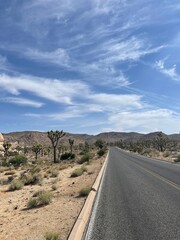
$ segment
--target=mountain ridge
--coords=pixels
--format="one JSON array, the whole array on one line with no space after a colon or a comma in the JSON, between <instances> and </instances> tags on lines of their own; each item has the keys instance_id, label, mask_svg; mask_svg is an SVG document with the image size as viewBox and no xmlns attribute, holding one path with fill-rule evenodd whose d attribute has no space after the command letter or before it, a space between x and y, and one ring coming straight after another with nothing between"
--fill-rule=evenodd
<instances>
[{"instance_id":1,"label":"mountain ridge","mask_svg":"<svg viewBox=\"0 0 180 240\"><path fill-rule=\"evenodd\" d=\"M152 140L156 137L159 132L153 132L145 134L136 132L103 132L96 135L92 135L86 134L85 133L81 134L69 133L67 131L66 135L60 140L64 143L68 142L68 139L71 138L75 140L75 145L86 142L93 144L96 140L101 139L107 142L107 143L111 143L122 140L133 141L139 141ZM41 144L47 146L52 144L47 136L47 132L33 131L18 131L16 132L12 132L3 134L5 141L14 142L18 142L19 145L25 145L29 146L36 142L41 143ZM180 134L172 134L168 135L163 133L163 135L167 137L172 140L180 140Z\"/></svg>"}]
</instances>

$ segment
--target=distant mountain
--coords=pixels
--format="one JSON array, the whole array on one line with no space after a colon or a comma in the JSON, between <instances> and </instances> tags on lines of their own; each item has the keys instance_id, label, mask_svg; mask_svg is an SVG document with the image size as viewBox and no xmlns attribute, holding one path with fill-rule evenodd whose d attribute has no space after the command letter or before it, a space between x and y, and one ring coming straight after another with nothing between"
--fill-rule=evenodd
<instances>
[{"instance_id":1,"label":"distant mountain","mask_svg":"<svg viewBox=\"0 0 180 240\"><path fill-rule=\"evenodd\" d=\"M101 139L107 142L108 143L124 140L139 141L152 140L156 137L159 132L154 132L146 134L144 134L133 132L125 133L127 132L104 132L106 133L101 133L97 135L80 134L76 134L66 133L66 134L61 140L65 145L68 144L68 139L70 138L74 139L75 146L86 141L91 144L95 142L97 139ZM40 143L45 146L51 145L51 143L48 137L46 132L29 131L25 131L23 132L12 132L7 134L3 134L5 141L14 142L18 143L19 145L26 146L30 146L34 143L36 142ZM168 135L164 134L164 136L165 136L172 140L180 140L180 134L174 134Z\"/></svg>"}]
</instances>

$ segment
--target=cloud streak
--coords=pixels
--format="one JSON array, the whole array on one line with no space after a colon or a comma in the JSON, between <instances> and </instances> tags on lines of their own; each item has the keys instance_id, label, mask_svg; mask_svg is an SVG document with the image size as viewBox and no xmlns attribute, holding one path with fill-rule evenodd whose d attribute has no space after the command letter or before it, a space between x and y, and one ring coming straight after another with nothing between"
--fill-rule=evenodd
<instances>
[{"instance_id":1,"label":"cloud streak","mask_svg":"<svg viewBox=\"0 0 180 240\"><path fill-rule=\"evenodd\" d=\"M38 108L42 107L44 104L40 102L35 101L28 99L24 98L12 97L8 97L4 98L1 98L0 101L1 102L7 103L14 104L22 106L26 106Z\"/></svg>"},{"instance_id":2,"label":"cloud streak","mask_svg":"<svg viewBox=\"0 0 180 240\"><path fill-rule=\"evenodd\" d=\"M88 91L88 89L87 85L79 81L68 81L64 82L60 80L53 79L39 78L25 75L21 75L16 77L9 76L1 73L0 78L0 87L10 93L14 95L19 95L21 91L24 91L29 92L39 97L53 101L65 104L72 104L72 101L73 97L77 96L83 92L85 95Z\"/></svg>"},{"instance_id":3,"label":"cloud streak","mask_svg":"<svg viewBox=\"0 0 180 240\"><path fill-rule=\"evenodd\" d=\"M156 69L161 73L165 75L171 79L176 81L180 82L180 75L177 74L176 69L176 65L171 66L173 67L167 68L165 66L165 61L163 60L158 60L160 61L156 61L155 66Z\"/></svg>"}]
</instances>

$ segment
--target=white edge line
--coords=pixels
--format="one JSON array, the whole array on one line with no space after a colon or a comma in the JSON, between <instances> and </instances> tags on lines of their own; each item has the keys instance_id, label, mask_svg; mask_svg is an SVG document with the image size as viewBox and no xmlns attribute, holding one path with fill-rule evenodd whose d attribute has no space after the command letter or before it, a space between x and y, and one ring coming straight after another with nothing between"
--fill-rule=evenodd
<instances>
[{"instance_id":1,"label":"white edge line","mask_svg":"<svg viewBox=\"0 0 180 240\"><path fill-rule=\"evenodd\" d=\"M107 166L107 165L109 158L109 152L108 152L106 164L104 170L103 175L101 179L100 185L98 190L97 195L95 199L95 201L92 211L90 218L90 219L84 240L90 240L91 238L93 227L95 220L96 213L100 197L102 188L102 185L104 178Z\"/></svg>"}]
</instances>

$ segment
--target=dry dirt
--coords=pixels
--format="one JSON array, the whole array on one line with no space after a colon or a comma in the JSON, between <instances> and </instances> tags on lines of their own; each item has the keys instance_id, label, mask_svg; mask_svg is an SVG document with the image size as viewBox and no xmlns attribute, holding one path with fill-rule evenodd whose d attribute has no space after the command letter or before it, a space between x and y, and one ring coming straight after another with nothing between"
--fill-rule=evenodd
<instances>
[{"instance_id":1,"label":"dry dirt","mask_svg":"<svg viewBox=\"0 0 180 240\"><path fill-rule=\"evenodd\" d=\"M94 160L88 165L86 165L87 171L80 176L75 178L69 178L73 170L82 166L77 164L69 165L67 169L60 170L57 178L57 188L54 192L52 189L52 181L56 178L43 178L43 181L41 185L36 185L24 186L21 190L11 191L13 192L7 191L8 185L0 185L0 239L7 240L43 240L46 232L51 231L58 232L62 240L66 239L86 199L78 197L79 191L82 188L88 186L92 186L96 178L104 160L104 156L100 159ZM27 202L37 190L48 190L53 192L53 199L50 204L40 208L27 209ZM0 174L0 179L5 178L4 172ZM56 164L56 168L61 168L60 164Z\"/></svg>"}]
</instances>

